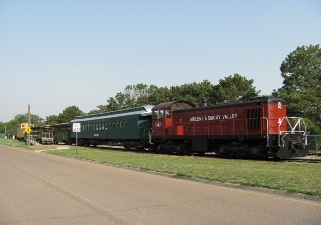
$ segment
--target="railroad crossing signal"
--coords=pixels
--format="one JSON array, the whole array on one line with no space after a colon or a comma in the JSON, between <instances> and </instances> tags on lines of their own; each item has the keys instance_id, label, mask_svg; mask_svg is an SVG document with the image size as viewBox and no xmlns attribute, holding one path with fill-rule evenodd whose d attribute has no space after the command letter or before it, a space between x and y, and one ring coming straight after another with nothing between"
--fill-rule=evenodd
<instances>
[{"instance_id":1,"label":"railroad crossing signal","mask_svg":"<svg viewBox=\"0 0 321 225\"><path fill-rule=\"evenodd\" d=\"M80 123L73 123L73 132L80 132L81 131L81 127L80 129L81 126Z\"/></svg>"},{"instance_id":2,"label":"railroad crossing signal","mask_svg":"<svg viewBox=\"0 0 321 225\"><path fill-rule=\"evenodd\" d=\"M26 127L24 130L25 133L29 134L31 131L30 127Z\"/></svg>"}]
</instances>

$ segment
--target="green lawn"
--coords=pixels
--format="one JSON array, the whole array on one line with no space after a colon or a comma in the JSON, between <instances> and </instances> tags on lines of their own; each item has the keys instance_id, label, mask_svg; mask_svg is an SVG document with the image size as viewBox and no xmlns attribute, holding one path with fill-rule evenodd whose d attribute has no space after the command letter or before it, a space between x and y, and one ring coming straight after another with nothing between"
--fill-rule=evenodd
<instances>
[{"instance_id":1,"label":"green lawn","mask_svg":"<svg viewBox=\"0 0 321 225\"><path fill-rule=\"evenodd\" d=\"M51 154L89 160L103 163L159 172L173 174L186 177L197 178L226 182L258 187L263 187L273 189L284 190L289 192L302 193L315 196L321 196L321 164L277 162L251 160L231 159L223 159L207 157L167 155L163 154L153 154L130 151L116 150L108 150L100 148L93 148L77 147L77 152L75 146L68 149L59 149L50 150L51 146L41 146L35 147L31 146L28 150L42 149ZM1 139L0 144L4 144Z\"/></svg>"}]
</instances>

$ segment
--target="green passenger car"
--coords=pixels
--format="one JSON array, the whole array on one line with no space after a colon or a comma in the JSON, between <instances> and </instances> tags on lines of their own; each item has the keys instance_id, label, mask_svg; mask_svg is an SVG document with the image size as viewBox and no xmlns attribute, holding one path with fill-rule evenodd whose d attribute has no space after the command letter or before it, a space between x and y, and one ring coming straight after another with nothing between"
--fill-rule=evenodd
<instances>
[{"instance_id":1,"label":"green passenger car","mask_svg":"<svg viewBox=\"0 0 321 225\"><path fill-rule=\"evenodd\" d=\"M59 143L70 144L70 138L71 128L69 123L60 123L62 124L58 124L50 125L53 127L54 137L54 143L59 144Z\"/></svg>"},{"instance_id":2,"label":"green passenger car","mask_svg":"<svg viewBox=\"0 0 321 225\"><path fill-rule=\"evenodd\" d=\"M71 132L71 140L72 144L76 144L76 135L77 139L78 145L94 145L92 146L101 145L121 145L128 149L131 148L148 148L150 143L151 121L151 113L152 105L143 106L134 108L115 111L98 114L94 114L85 116L79 116L70 121L71 128L73 128L74 123L80 125L80 132Z\"/></svg>"}]
</instances>

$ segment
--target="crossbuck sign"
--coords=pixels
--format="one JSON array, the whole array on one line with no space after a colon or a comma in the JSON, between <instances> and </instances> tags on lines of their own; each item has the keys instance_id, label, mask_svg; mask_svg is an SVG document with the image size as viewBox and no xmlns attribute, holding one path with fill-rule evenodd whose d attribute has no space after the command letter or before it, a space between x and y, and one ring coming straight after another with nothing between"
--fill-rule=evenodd
<instances>
[{"instance_id":1,"label":"crossbuck sign","mask_svg":"<svg viewBox=\"0 0 321 225\"><path fill-rule=\"evenodd\" d=\"M79 123L73 123L73 132L81 132L81 124Z\"/></svg>"}]
</instances>

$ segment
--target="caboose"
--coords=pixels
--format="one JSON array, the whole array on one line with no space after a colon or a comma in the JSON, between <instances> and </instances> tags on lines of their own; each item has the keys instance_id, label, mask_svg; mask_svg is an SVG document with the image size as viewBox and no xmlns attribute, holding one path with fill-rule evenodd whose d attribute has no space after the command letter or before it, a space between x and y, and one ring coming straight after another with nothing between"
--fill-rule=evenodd
<instances>
[{"instance_id":1,"label":"caboose","mask_svg":"<svg viewBox=\"0 0 321 225\"><path fill-rule=\"evenodd\" d=\"M274 98L260 97L246 102L198 107L191 103L186 101L177 101L159 104L152 108L152 141L154 142L155 150L161 152L196 153L202 154L210 152L229 157L242 157L265 158L270 157L283 159L297 157L302 157L307 155L307 150L304 148L307 143L307 133L305 124L302 118L296 117L287 117L286 112L286 104L284 100Z\"/></svg>"},{"instance_id":2,"label":"caboose","mask_svg":"<svg viewBox=\"0 0 321 225\"><path fill-rule=\"evenodd\" d=\"M16 139L20 141L26 141L27 137L27 132L26 134L25 130L28 126L28 123L21 123L19 128L17 128L17 134ZM33 128L34 126L34 124L30 124L30 128Z\"/></svg>"}]
</instances>

